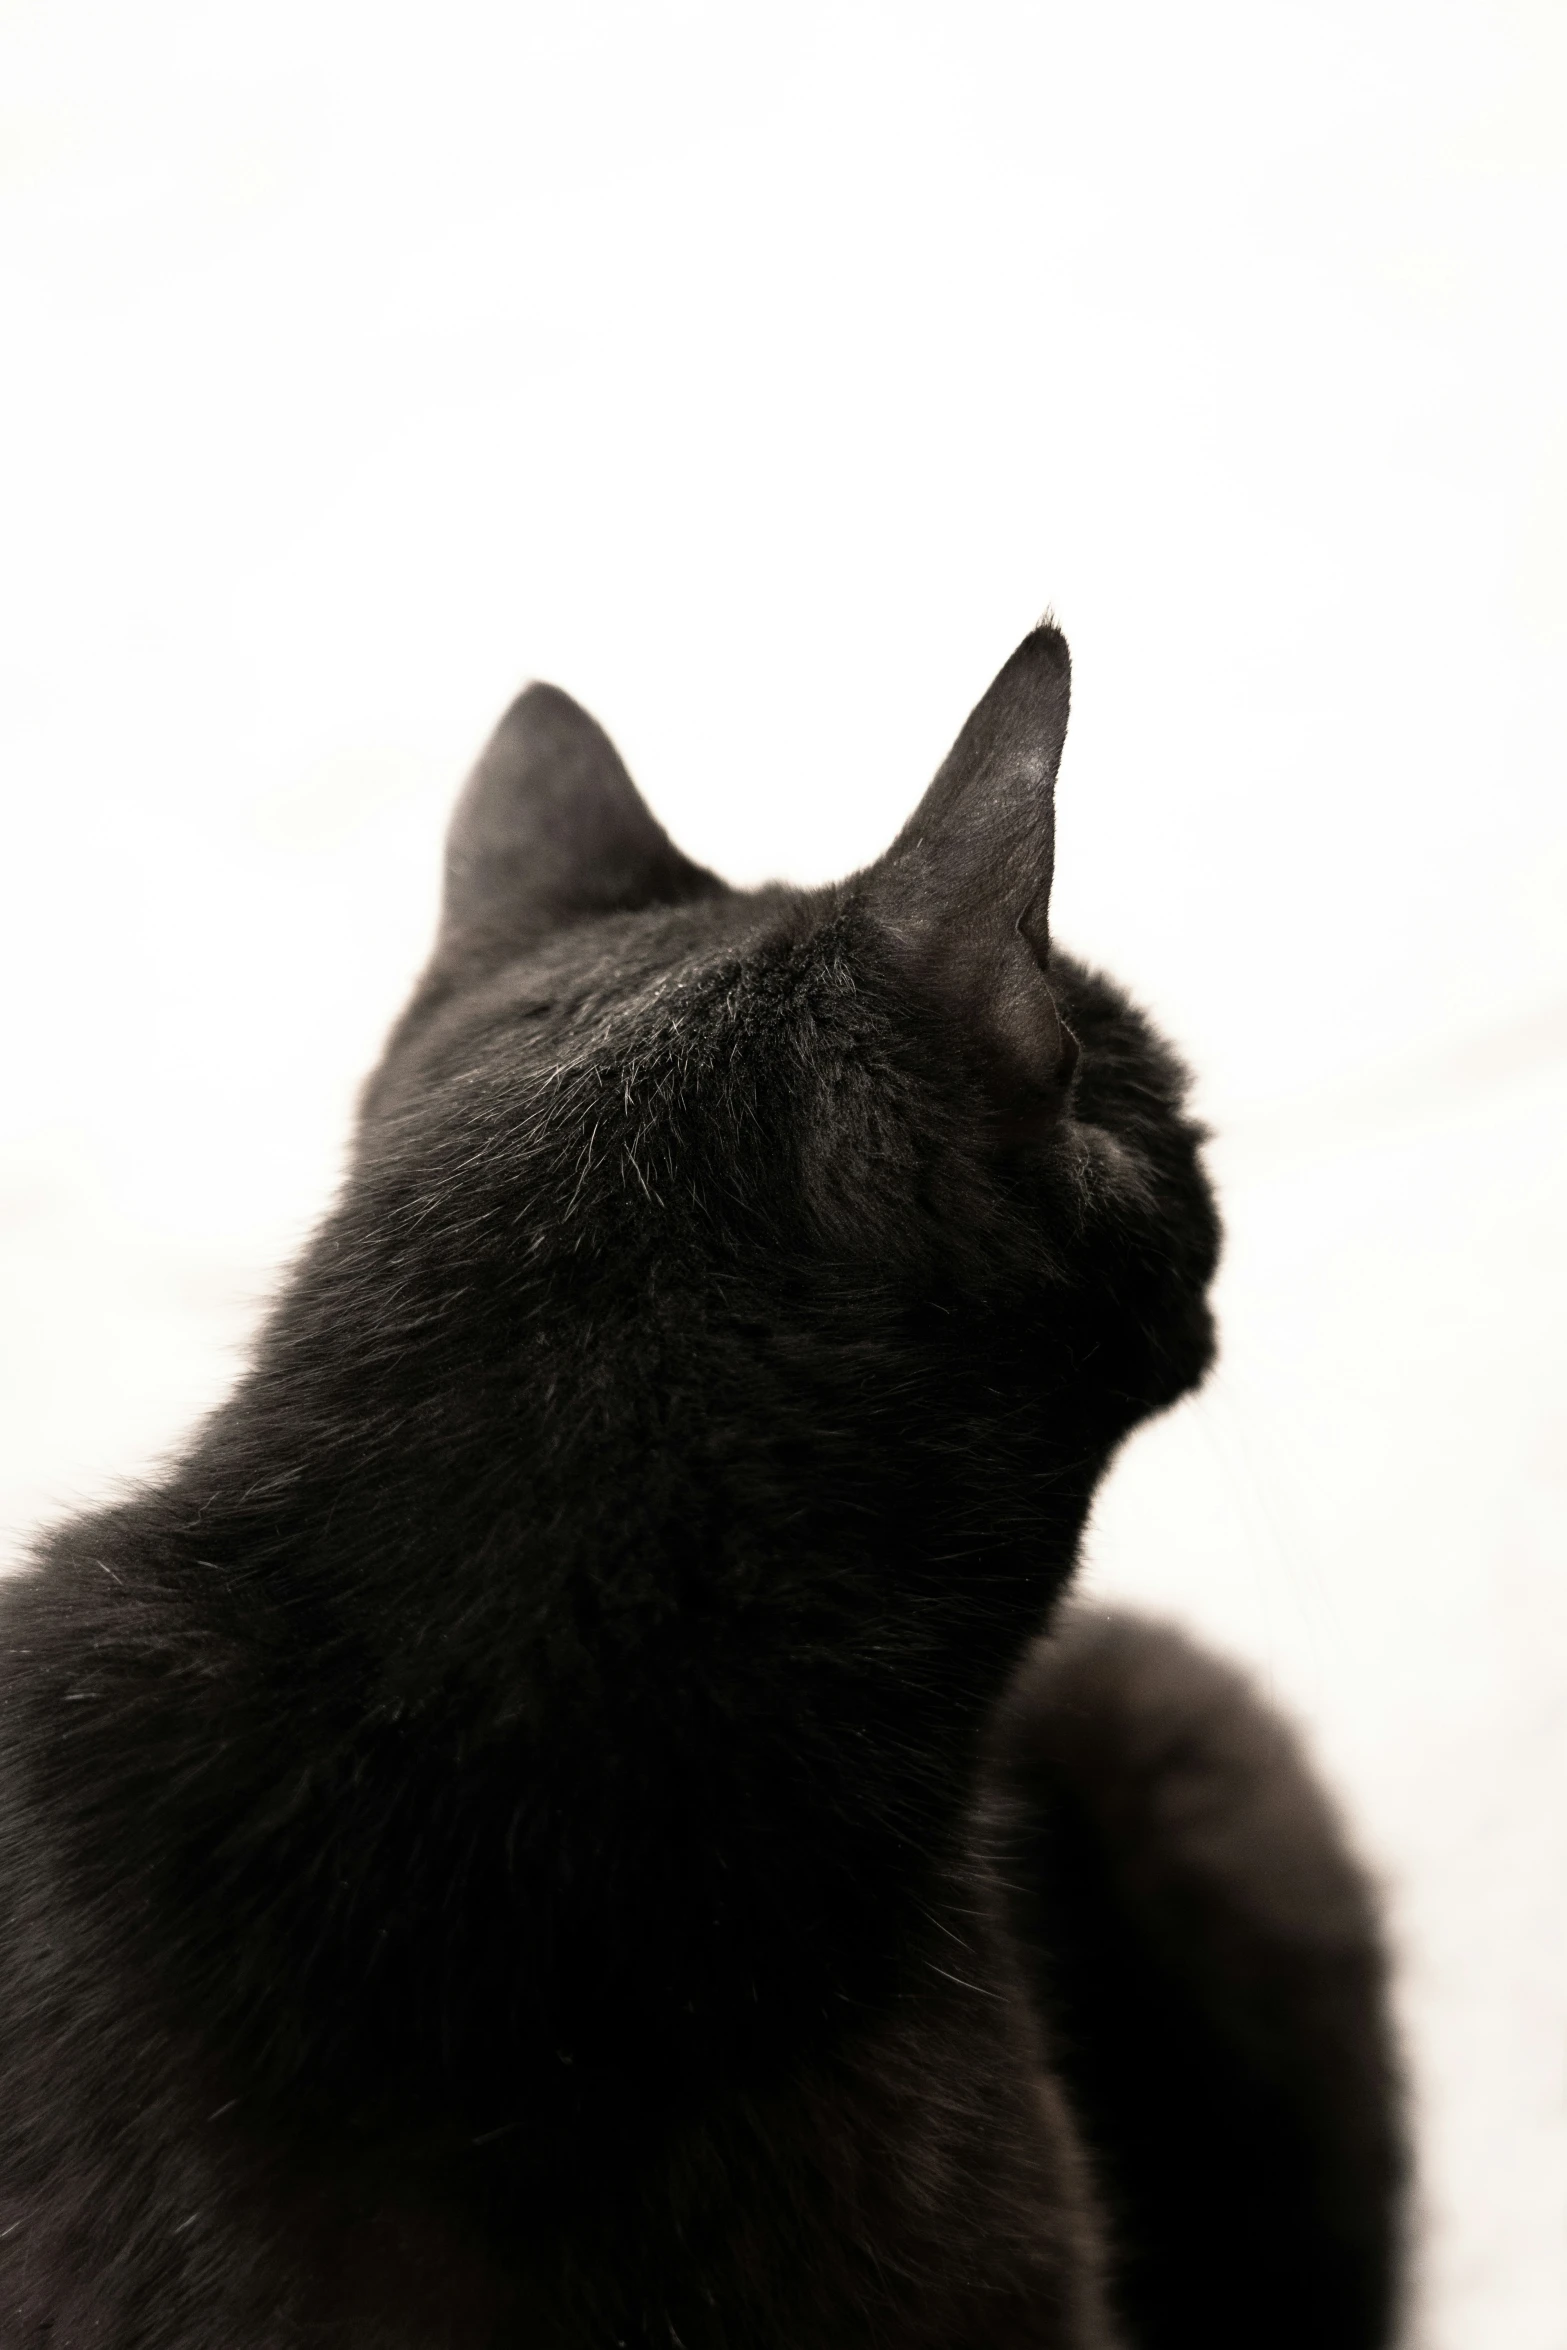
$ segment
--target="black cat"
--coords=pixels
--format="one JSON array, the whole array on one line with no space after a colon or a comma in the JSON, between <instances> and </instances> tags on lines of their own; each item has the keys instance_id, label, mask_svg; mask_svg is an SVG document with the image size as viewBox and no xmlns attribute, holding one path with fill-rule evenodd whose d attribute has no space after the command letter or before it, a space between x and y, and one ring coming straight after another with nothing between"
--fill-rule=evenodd
<instances>
[{"instance_id":1,"label":"black cat","mask_svg":"<svg viewBox=\"0 0 1567 2350\"><path fill-rule=\"evenodd\" d=\"M1053 787L1068 713L1067 648L1044 626L1008 662L888 855L842 887L736 893L674 850L596 725L556 690L533 687L506 717L457 809L436 953L367 1092L352 1174L262 1334L252 1370L160 1486L58 1531L0 1596L0 2343L4 2350L501 2350L501 2345L1078 2350L1377 2345L1390 2325L1401 2141L1371 1904L1288 1737L1227 1672L1156 1627L1057 1616L1093 1490L1121 1438L1203 1376L1218 1228L1176 1062L1116 991L1049 943Z\"/></svg>"}]
</instances>

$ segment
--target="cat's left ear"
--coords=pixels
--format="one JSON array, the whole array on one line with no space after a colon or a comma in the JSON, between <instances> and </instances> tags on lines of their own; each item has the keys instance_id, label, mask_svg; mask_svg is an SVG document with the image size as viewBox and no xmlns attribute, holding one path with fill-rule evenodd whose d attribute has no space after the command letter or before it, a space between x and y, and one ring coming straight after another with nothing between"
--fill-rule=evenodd
<instances>
[{"instance_id":1,"label":"cat's left ear","mask_svg":"<svg viewBox=\"0 0 1567 2350\"><path fill-rule=\"evenodd\" d=\"M570 697L551 685L533 684L504 716L466 784L449 827L437 967L479 972L501 965L562 924L585 917L720 894L724 884L677 850L644 803L608 735Z\"/></svg>"},{"instance_id":2,"label":"cat's left ear","mask_svg":"<svg viewBox=\"0 0 1567 2350\"><path fill-rule=\"evenodd\" d=\"M865 876L866 898L903 972L970 1060L982 1070L1005 1122L1027 1128L1050 1123L1063 1105L1078 1051L1060 1016L1047 978L1049 901L1054 866L1054 791L1068 720L1071 668L1065 639L1047 623L1023 641L974 710L915 813L884 857Z\"/></svg>"}]
</instances>

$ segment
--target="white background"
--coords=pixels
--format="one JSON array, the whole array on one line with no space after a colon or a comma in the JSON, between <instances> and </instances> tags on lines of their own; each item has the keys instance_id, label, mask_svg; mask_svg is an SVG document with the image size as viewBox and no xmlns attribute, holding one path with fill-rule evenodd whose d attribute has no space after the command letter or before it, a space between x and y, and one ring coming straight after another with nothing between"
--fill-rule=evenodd
<instances>
[{"instance_id":1,"label":"white background","mask_svg":"<svg viewBox=\"0 0 1567 2350\"><path fill-rule=\"evenodd\" d=\"M475 744L523 676L551 675L599 711L682 845L738 878L833 876L885 844L992 670L1048 602L1073 640L1078 698L1061 791L1057 931L1135 985L1196 1062L1228 1211L1224 1367L1204 1397L1132 1447L1098 1515L1090 1575L1207 1627L1304 1718L1389 1890L1421 2106L1424 2286L1413 2337L1430 2350L1560 2350L1567 2341L1567 803L1562 761L1567 632L1567 9L1559 5L897 4L430 6L3 0L0 29L0 1521L20 1531L152 1461L230 1377L273 1270L328 1197L354 1086L428 941L444 810Z\"/></svg>"}]
</instances>

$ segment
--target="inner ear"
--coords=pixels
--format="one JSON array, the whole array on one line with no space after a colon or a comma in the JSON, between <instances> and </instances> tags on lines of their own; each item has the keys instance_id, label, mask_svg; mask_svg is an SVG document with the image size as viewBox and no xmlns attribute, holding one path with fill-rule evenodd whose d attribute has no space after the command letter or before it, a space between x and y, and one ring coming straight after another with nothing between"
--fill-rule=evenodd
<instances>
[{"instance_id":1,"label":"inner ear","mask_svg":"<svg viewBox=\"0 0 1567 2350\"><path fill-rule=\"evenodd\" d=\"M1059 1013L1048 979L1048 911L1054 864L1054 792L1069 712L1070 664L1065 639L1048 624L1025 639L970 716L920 805L883 859L865 876L865 895L914 997L923 999L955 1048L982 1073L1004 1127L1024 1130L1054 1120L1064 1104L1078 1050Z\"/></svg>"},{"instance_id":2,"label":"inner ear","mask_svg":"<svg viewBox=\"0 0 1567 2350\"><path fill-rule=\"evenodd\" d=\"M533 684L507 710L457 801L447 838L444 899L435 960L445 969L499 966L567 921L721 894L724 884L678 851L642 800L607 734L570 697L551 685Z\"/></svg>"}]
</instances>

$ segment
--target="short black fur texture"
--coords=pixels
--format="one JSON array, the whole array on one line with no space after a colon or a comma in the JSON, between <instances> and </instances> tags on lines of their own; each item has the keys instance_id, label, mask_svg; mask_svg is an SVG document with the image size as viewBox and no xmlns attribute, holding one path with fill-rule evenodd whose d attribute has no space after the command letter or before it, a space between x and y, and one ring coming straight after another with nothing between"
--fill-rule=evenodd
<instances>
[{"instance_id":1,"label":"short black fur texture","mask_svg":"<svg viewBox=\"0 0 1567 2350\"><path fill-rule=\"evenodd\" d=\"M161 1485L55 1532L0 1601L0 2350L461 2350L870 2345L1001 2350L1383 2342L1390 2308L1400 2156L1377 1932L1362 1885L1289 1740L1222 1669L1153 1627L1049 1624L1097 1482L1125 1433L1203 1376L1218 1228L1177 1063L1117 991L1050 943L1053 793L1068 709L1067 649L1047 625L1013 655L887 857L838 888L735 893L672 848L595 724L553 688L530 688L501 725L455 815L436 953L367 1090L351 1176L272 1314L248 1374Z\"/></svg>"}]
</instances>

